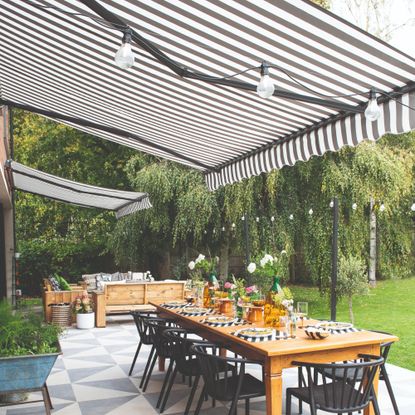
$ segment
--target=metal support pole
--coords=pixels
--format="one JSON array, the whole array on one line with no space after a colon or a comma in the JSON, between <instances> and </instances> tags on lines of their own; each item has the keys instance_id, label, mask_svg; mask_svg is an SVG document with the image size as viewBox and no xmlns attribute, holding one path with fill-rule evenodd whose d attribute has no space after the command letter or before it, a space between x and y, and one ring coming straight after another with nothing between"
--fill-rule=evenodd
<instances>
[{"instance_id":1,"label":"metal support pole","mask_svg":"<svg viewBox=\"0 0 415 415\"><path fill-rule=\"evenodd\" d=\"M332 245L332 250L331 261L332 265L331 274L331 320L336 322L337 295L336 297L337 274L338 270L338 237L339 215L339 205L337 196L334 198L333 213L333 222Z\"/></svg>"},{"instance_id":2,"label":"metal support pole","mask_svg":"<svg viewBox=\"0 0 415 415\"><path fill-rule=\"evenodd\" d=\"M244 218L245 218L244 223L245 243L245 257L246 267L249 265L250 261L250 244L249 225L249 218L247 213L245 213ZM250 281L249 282L250 277L250 274L246 274L248 275L248 284Z\"/></svg>"},{"instance_id":3,"label":"metal support pole","mask_svg":"<svg viewBox=\"0 0 415 415\"><path fill-rule=\"evenodd\" d=\"M13 225L13 249L12 272L12 293L11 297L13 306L16 306L16 260L15 256L16 250L16 208L15 191L16 190L12 189L12 203ZM14 148L14 134L13 113L13 109L9 106L9 127L10 149L10 155L12 160L14 160L15 153Z\"/></svg>"}]
</instances>

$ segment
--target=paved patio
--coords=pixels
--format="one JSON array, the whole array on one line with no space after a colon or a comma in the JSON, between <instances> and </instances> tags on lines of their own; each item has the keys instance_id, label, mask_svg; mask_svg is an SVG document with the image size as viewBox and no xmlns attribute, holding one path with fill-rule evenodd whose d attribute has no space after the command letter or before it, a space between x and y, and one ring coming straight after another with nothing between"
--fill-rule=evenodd
<instances>
[{"instance_id":1,"label":"paved patio","mask_svg":"<svg viewBox=\"0 0 415 415\"><path fill-rule=\"evenodd\" d=\"M128 377L128 371L136 348L138 336L134 323L127 318L113 318L107 328L84 331L70 328L61 342L64 357L59 358L48 380L48 384L54 408L53 415L149 415L158 414L155 406L164 376L163 372L154 372L146 393L142 393L138 387L141 374L147 359L148 348L142 349L136 365L136 371L132 377ZM415 385L415 372L391 365L387 365L400 409L401 415L412 415L415 411L414 389ZM164 413L170 415L182 414L190 391L188 386L179 381L175 385ZM42 404L28 404L0 409L0 415L39 415L45 413ZM382 415L392 415L393 411L383 381L380 385L380 405ZM203 415L212 415L227 414L227 411L219 401L213 409L209 399L204 405ZM265 414L265 401L261 399L251 403L251 415ZM292 369L284 372L284 387L296 385L296 371ZM294 413L299 409L294 402ZM240 414L245 413L241 405ZM305 414L309 413L306 407Z\"/></svg>"}]
</instances>

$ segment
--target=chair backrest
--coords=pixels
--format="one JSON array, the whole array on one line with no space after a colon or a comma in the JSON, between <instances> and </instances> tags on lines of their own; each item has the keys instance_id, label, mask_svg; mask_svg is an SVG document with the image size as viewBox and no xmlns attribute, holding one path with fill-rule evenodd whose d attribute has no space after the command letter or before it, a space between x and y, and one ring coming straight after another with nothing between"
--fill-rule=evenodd
<instances>
[{"instance_id":1,"label":"chair backrest","mask_svg":"<svg viewBox=\"0 0 415 415\"><path fill-rule=\"evenodd\" d=\"M390 349L393 343L394 342L386 342L381 344L381 355L384 359L384 363L386 363ZM372 330L370 331L374 332L388 335L392 335L390 333L382 331Z\"/></svg>"},{"instance_id":2,"label":"chair backrest","mask_svg":"<svg viewBox=\"0 0 415 415\"><path fill-rule=\"evenodd\" d=\"M155 347L157 355L161 357L169 358L173 356L173 349L171 348L169 340L162 334L167 328L172 327L173 322L171 320L162 318L147 318L143 321L148 325L149 333L152 339L152 342Z\"/></svg>"},{"instance_id":3,"label":"chair backrest","mask_svg":"<svg viewBox=\"0 0 415 415\"><path fill-rule=\"evenodd\" d=\"M384 361L382 357L362 354L358 357L362 360L359 362L336 364L321 364L301 362L292 362L292 364L306 369L307 373L309 393L312 405L318 400L319 405L319 409L335 412L353 412L365 408L370 401L374 377L378 368ZM319 383L317 373L321 376L322 382ZM320 399L317 399L317 389L319 392Z\"/></svg>"},{"instance_id":4,"label":"chair backrest","mask_svg":"<svg viewBox=\"0 0 415 415\"><path fill-rule=\"evenodd\" d=\"M153 344L152 338L150 332L148 321L154 318L157 318L157 314L154 312L133 311L131 314L133 317L142 343L148 345Z\"/></svg>"},{"instance_id":5,"label":"chair backrest","mask_svg":"<svg viewBox=\"0 0 415 415\"><path fill-rule=\"evenodd\" d=\"M235 396L239 396L245 374L245 363L259 363L239 358L223 357L218 355L219 349L217 345L213 344L209 344L195 343L190 349L196 354L201 371L202 376L204 380L206 391L210 396L219 400L231 400ZM236 379L236 390L235 387L235 377ZM221 379L220 383L217 382Z\"/></svg>"}]
</instances>

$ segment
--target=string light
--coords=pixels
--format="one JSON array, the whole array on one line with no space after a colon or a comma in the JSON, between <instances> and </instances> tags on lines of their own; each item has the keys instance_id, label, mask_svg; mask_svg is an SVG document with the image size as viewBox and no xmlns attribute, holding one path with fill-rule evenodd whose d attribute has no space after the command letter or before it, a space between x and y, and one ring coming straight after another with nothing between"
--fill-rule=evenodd
<instances>
[{"instance_id":1,"label":"string light","mask_svg":"<svg viewBox=\"0 0 415 415\"><path fill-rule=\"evenodd\" d=\"M310 210L308 212L310 216L314 214L312 213L314 213L312 208L310 208Z\"/></svg>"},{"instance_id":2,"label":"string light","mask_svg":"<svg viewBox=\"0 0 415 415\"><path fill-rule=\"evenodd\" d=\"M380 117L381 115L381 111L379 106L377 102L376 92L375 89L371 89L370 92L369 97L369 101L364 113L365 116L367 120L372 122L377 121Z\"/></svg>"},{"instance_id":3,"label":"string light","mask_svg":"<svg viewBox=\"0 0 415 415\"><path fill-rule=\"evenodd\" d=\"M256 217L256 222L258 223L260 221L259 217Z\"/></svg>"},{"instance_id":4,"label":"string light","mask_svg":"<svg viewBox=\"0 0 415 415\"><path fill-rule=\"evenodd\" d=\"M232 229L235 229L236 225L235 223L232 223L231 227L232 225Z\"/></svg>"},{"instance_id":5,"label":"string light","mask_svg":"<svg viewBox=\"0 0 415 415\"><path fill-rule=\"evenodd\" d=\"M385 210L386 209L384 204L382 203L379 208L380 212L384 212Z\"/></svg>"},{"instance_id":6,"label":"string light","mask_svg":"<svg viewBox=\"0 0 415 415\"><path fill-rule=\"evenodd\" d=\"M294 219L294 215L292 214L289 215L289 220L293 220Z\"/></svg>"},{"instance_id":7,"label":"string light","mask_svg":"<svg viewBox=\"0 0 415 415\"><path fill-rule=\"evenodd\" d=\"M243 222L245 220L245 216L242 216L241 219Z\"/></svg>"},{"instance_id":8,"label":"string light","mask_svg":"<svg viewBox=\"0 0 415 415\"><path fill-rule=\"evenodd\" d=\"M226 231L225 230L225 227L222 227L222 232Z\"/></svg>"},{"instance_id":9,"label":"string light","mask_svg":"<svg viewBox=\"0 0 415 415\"><path fill-rule=\"evenodd\" d=\"M353 203L352 208L354 210L358 209L357 208L357 203Z\"/></svg>"},{"instance_id":10,"label":"string light","mask_svg":"<svg viewBox=\"0 0 415 415\"><path fill-rule=\"evenodd\" d=\"M274 84L270 78L269 75L269 64L265 61L264 61L261 66L260 71L261 76L257 88L257 94L262 98L268 98L272 96L274 92L275 88Z\"/></svg>"},{"instance_id":11,"label":"string light","mask_svg":"<svg viewBox=\"0 0 415 415\"><path fill-rule=\"evenodd\" d=\"M411 211L415 212L415 203L413 203L411 207Z\"/></svg>"},{"instance_id":12,"label":"string light","mask_svg":"<svg viewBox=\"0 0 415 415\"><path fill-rule=\"evenodd\" d=\"M334 206L334 201L332 201L334 200L330 201L329 206L331 208L335 207Z\"/></svg>"},{"instance_id":13,"label":"string light","mask_svg":"<svg viewBox=\"0 0 415 415\"><path fill-rule=\"evenodd\" d=\"M122 44L116 53L114 58L115 62L119 67L123 69L127 69L131 68L134 64L134 59L135 59L134 55L132 51L131 44L132 32L130 28L126 28L124 32L122 40Z\"/></svg>"},{"instance_id":14,"label":"string light","mask_svg":"<svg viewBox=\"0 0 415 415\"><path fill-rule=\"evenodd\" d=\"M273 216L272 215L270 219L272 223L273 222L275 221L275 217Z\"/></svg>"}]
</instances>

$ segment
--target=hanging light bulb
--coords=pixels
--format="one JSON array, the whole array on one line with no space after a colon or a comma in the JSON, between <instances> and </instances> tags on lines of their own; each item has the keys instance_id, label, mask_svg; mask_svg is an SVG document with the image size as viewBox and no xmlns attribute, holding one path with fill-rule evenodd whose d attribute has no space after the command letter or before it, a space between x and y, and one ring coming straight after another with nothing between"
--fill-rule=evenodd
<instances>
[{"instance_id":1,"label":"hanging light bulb","mask_svg":"<svg viewBox=\"0 0 415 415\"><path fill-rule=\"evenodd\" d=\"M310 216L313 215L314 211L313 213L313 209L310 208L309 212L308 212Z\"/></svg>"},{"instance_id":2,"label":"hanging light bulb","mask_svg":"<svg viewBox=\"0 0 415 415\"><path fill-rule=\"evenodd\" d=\"M413 203L411 207L411 211L415 212L415 203Z\"/></svg>"},{"instance_id":3,"label":"hanging light bulb","mask_svg":"<svg viewBox=\"0 0 415 415\"><path fill-rule=\"evenodd\" d=\"M260 219L258 218L260 217L256 217L256 222L259 222Z\"/></svg>"},{"instance_id":4,"label":"hanging light bulb","mask_svg":"<svg viewBox=\"0 0 415 415\"><path fill-rule=\"evenodd\" d=\"M271 222L274 222L275 221L275 217L273 216L271 216Z\"/></svg>"},{"instance_id":5,"label":"hanging light bulb","mask_svg":"<svg viewBox=\"0 0 415 415\"><path fill-rule=\"evenodd\" d=\"M205 229L204 232L205 236L207 233L207 231Z\"/></svg>"},{"instance_id":6,"label":"hanging light bulb","mask_svg":"<svg viewBox=\"0 0 415 415\"><path fill-rule=\"evenodd\" d=\"M272 96L274 92L275 88L274 84L270 78L269 75L269 64L265 61L264 61L261 66L260 74L261 74L260 80L257 87L257 91L258 95L262 98L268 98Z\"/></svg>"},{"instance_id":7,"label":"hanging light bulb","mask_svg":"<svg viewBox=\"0 0 415 415\"><path fill-rule=\"evenodd\" d=\"M357 208L357 203L353 203L352 208L354 210L358 209Z\"/></svg>"},{"instance_id":8,"label":"hanging light bulb","mask_svg":"<svg viewBox=\"0 0 415 415\"><path fill-rule=\"evenodd\" d=\"M373 122L379 119L381 115L381 111L377 101L375 89L371 89L369 97L369 101L364 113L367 120Z\"/></svg>"},{"instance_id":9,"label":"hanging light bulb","mask_svg":"<svg viewBox=\"0 0 415 415\"><path fill-rule=\"evenodd\" d=\"M379 208L380 212L384 212L385 210L386 209L384 204L382 203Z\"/></svg>"},{"instance_id":10,"label":"hanging light bulb","mask_svg":"<svg viewBox=\"0 0 415 415\"><path fill-rule=\"evenodd\" d=\"M226 231L225 230L225 227L222 227L222 232Z\"/></svg>"},{"instance_id":11,"label":"hanging light bulb","mask_svg":"<svg viewBox=\"0 0 415 415\"><path fill-rule=\"evenodd\" d=\"M245 216L242 216L241 219L243 222L245 220Z\"/></svg>"},{"instance_id":12,"label":"hanging light bulb","mask_svg":"<svg viewBox=\"0 0 415 415\"><path fill-rule=\"evenodd\" d=\"M289 215L289 220L293 220L294 219L294 215L292 214Z\"/></svg>"},{"instance_id":13,"label":"hanging light bulb","mask_svg":"<svg viewBox=\"0 0 415 415\"><path fill-rule=\"evenodd\" d=\"M334 201L332 201L334 200L330 201L329 206L331 208L335 207L334 206Z\"/></svg>"},{"instance_id":14,"label":"hanging light bulb","mask_svg":"<svg viewBox=\"0 0 415 415\"><path fill-rule=\"evenodd\" d=\"M134 64L134 60L135 58L131 46L131 42L132 32L130 28L127 28L124 32L121 46L116 53L114 58L115 62L119 67L123 69L127 69L131 68Z\"/></svg>"},{"instance_id":15,"label":"hanging light bulb","mask_svg":"<svg viewBox=\"0 0 415 415\"><path fill-rule=\"evenodd\" d=\"M235 223L232 223L231 227L232 225L232 229L235 229L236 225Z\"/></svg>"},{"instance_id":16,"label":"hanging light bulb","mask_svg":"<svg viewBox=\"0 0 415 415\"><path fill-rule=\"evenodd\" d=\"M213 230L213 234L216 234L216 230L214 228Z\"/></svg>"}]
</instances>

